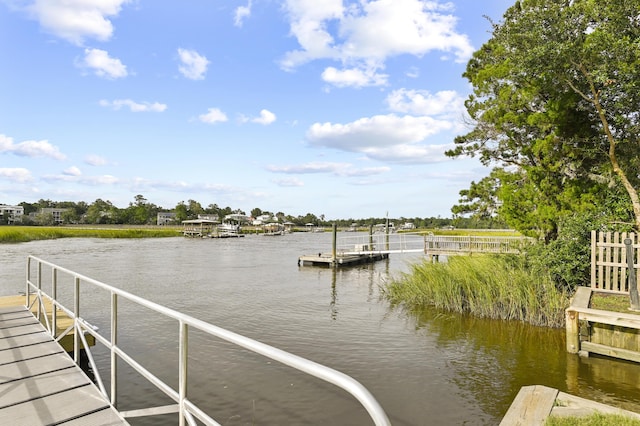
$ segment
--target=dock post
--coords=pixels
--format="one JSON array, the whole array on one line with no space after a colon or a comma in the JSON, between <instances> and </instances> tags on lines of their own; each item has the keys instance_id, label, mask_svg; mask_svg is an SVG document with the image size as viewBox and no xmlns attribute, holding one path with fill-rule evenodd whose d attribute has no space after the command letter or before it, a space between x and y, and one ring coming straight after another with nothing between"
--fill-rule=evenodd
<instances>
[{"instance_id":1,"label":"dock post","mask_svg":"<svg viewBox=\"0 0 640 426\"><path fill-rule=\"evenodd\" d=\"M569 309L568 308L565 312L566 321L565 325L566 329L566 348L568 353L574 354L579 353L580 349L579 319L579 313Z\"/></svg>"},{"instance_id":2,"label":"dock post","mask_svg":"<svg viewBox=\"0 0 640 426\"><path fill-rule=\"evenodd\" d=\"M336 252L337 254L337 225L335 221L332 226L332 261L334 265L336 265L337 257Z\"/></svg>"},{"instance_id":3,"label":"dock post","mask_svg":"<svg viewBox=\"0 0 640 426\"><path fill-rule=\"evenodd\" d=\"M389 240L389 231L390 233L388 214L387 217L385 227L385 246L386 250L388 250L390 249Z\"/></svg>"},{"instance_id":4,"label":"dock post","mask_svg":"<svg viewBox=\"0 0 640 426\"><path fill-rule=\"evenodd\" d=\"M373 251L374 247L373 246L373 225L370 225L369 228L369 251Z\"/></svg>"},{"instance_id":5,"label":"dock post","mask_svg":"<svg viewBox=\"0 0 640 426\"><path fill-rule=\"evenodd\" d=\"M635 257L634 257L632 241L630 238L626 238L624 241L626 248L626 254L628 265L629 272L628 273L628 287L630 298L630 309L636 311L640 310L640 302L639 297L636 277L635 270Z\"/></svg>"}]
</instances>

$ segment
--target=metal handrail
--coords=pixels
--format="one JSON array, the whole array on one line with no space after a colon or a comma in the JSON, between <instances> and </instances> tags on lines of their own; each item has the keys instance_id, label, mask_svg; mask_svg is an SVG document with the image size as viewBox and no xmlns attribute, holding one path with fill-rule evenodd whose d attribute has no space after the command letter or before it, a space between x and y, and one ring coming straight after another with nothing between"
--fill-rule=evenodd
<instances>
[{"instance_id":1,"label":"metal handrail","mask_svg":"<svg viewBox=\"0 0 640 426\"><path fill-rule=\"evenodd\" d=\"M80 361L79 349L81 340L94 371L99 377L99 371L90 353L90 349L84 336L89 334L109 349L111 364L111 381L110 398L101 381L97 376L98 385L101 391L115 408L117 402L117 359L125 362L168 396L175 401L176 405L149 408L120 413L126 418L179 412L180 425L188 424L195 425L194 417L208 425L220 425L216 421L190 401L187 397L187 361L189 328L193 328L274 360L337 386L355 397L366 410L376 426L385 426L391 424L384 410L370 392L361 384L350 376L326 366L197 319L57 265L30 255L27 260L26 283L27 306L29 303L31 294L36 294L38 299L38 314L40 316L43 296L50 300L54 326L58 309L66 313L74 322L74 360L78 365ZM117 344L118 332L118 301L119 297L179 322L178 391L154 375L122 350ZM109 292L111 301L110 332L109 338L104 337L87 321L80 314L80 283L87 283ZM56 300L59 273L70 275L74 280L74 307L71 311ZM51 296L42 291L42 264L51 268ZM36 263L36 282L31 281L32 262ZM49 329L55 338L56 329L54 327Z\"/></svg>"}]
</instances>

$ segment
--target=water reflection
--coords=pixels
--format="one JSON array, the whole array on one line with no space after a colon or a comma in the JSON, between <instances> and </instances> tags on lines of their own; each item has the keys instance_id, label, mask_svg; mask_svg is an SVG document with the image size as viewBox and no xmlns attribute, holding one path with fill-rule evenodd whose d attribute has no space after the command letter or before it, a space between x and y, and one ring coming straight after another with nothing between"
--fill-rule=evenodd
<instances>
[{"instance_id":1,"label":"water reflection","mask_svg":"<svg viewBox=\"0 0 640 426\"><path fill-rule=\"evenodd\" d=\"M640 412L640 371L637 364L600 357L584 358L566 353L564 329L554 329L532 326L522 323L480 319L469 316L441 312L431 309L410 314L416 319L416 330L422 330L430 336L436 336L437 346L447 354L447 367L455 371L449 379L460 388L464 398L476 400L486 412L500 418L504 413L521 387L534 384L546 385L568 393ZM627 395L620 399L621 394Z\"/></svg>"}]
</instances>

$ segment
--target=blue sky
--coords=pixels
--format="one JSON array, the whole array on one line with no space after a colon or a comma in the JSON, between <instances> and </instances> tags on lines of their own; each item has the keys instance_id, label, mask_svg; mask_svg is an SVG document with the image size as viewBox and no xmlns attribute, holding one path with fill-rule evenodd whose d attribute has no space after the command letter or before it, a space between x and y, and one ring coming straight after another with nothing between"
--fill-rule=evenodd
<instances>
[{"instance_id":1,"label":"blue sky","mask_svg":"<svg viewBox=\"0 0 640 426\"><path fill-rule=\"evenodd\" d=\"M312 213L329 219L379 217L449 217L461 191L490 172L475 159L450 159L443 155L458 134L466 133L463 102L472 89L462 76L469 56L490 37L490 24L485 15L498 22L513 1L327 0L0 0L0 203L34 202L40 199L92 202L99 198L125 208L139 193L152 203L169 209L189 200L249 211L254 208L297 216Z\"/></svg>"}]
</instances>

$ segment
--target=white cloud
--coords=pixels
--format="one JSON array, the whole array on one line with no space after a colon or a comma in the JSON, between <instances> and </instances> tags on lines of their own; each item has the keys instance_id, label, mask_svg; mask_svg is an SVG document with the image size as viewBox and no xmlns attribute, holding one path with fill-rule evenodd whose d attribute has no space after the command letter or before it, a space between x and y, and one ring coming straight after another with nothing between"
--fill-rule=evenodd
<instances>
[{"instance_id":1,"label":"white cloud","mask_svg":"<svg viewBox=\"0 0 640 426\"><path fill-rule=\"evenodd\" d=\"M92 155L85 156L84 162L87 164L94 166L103 166L107 164L107 160L103 157L96 155Z\"/></svg>"},{"instance_id":2,"label":"white cloud","mask_svg":"<svg viewBox=\"0 0 640 426\"><path fill-rule=\"evenodd\" d=\"M49 182L70 182L92 186L107 185L114 185L123 182L118 178L111 175L89 176L76 175L67 173L65 173L54 175L46 175L42 176L42 180Z\"/></svg>"},{"instance_id":3,"label":"white cloud","mask_svg":"<svg viewBox=\"0 0 640 426\"><path fill-rule=\"evenodd\" d=\"M194 50L191 50L179 48L178 51L179 58L182 64L179 68L180 73L185 77L194 80L203 80L209 63L206 57L201 55Z\"/></svg>"},{"instance_id":4,"label":"white cloud","mask_svg":"<svg viewBox=\"0 0 640 426\"><path fill-rule=\"evenodd\" d=\"M442 147L435 148L431 145L424 145L424 141L429 137L443 131L451 130L453 126L449 121L436 119L426 116L417 117L408 115L400 116L390 114L363 118L347 124L319 123L313 124L307 132L306 137L310 144L314 146L331 148L349 152L362 153L368 158L393 162L429 163L444 160Z\"/></svg>"},{"instance_id":5,"label":"white cloud","mask_svg":"<svg viewBox=\"0 0 640 426\"><path fill-rule=\"evenodd\" d=\"M242 27L244 19L250 16L251 14L252 3L251 0L249 0L247 6L240 6L235 9L234 18L234 25L237 27Z\"/></svg>"},{"instance_id":6,"label":"white cloud","mask_svg":"<svg viewBox=\"0 0 640 426\"><path fill-rule=\"evenodd\" d=\"M284 187L300 187L304 186L304 182L299 179L296 177L289 177L281 179L277 179L271 180L279 186Z\"/></svg>"},{"instance_id":7,"label":"white cloud","mask_svg":"<svg viewBox=\"0 0 640 426\"><path fill-rule=\"evenodd\" d=\"M343 69L329 68L322 74L325 81L341 86L382 85L387 76L377 74L378 70L384 68L385 61L390 57L407 54L420 57L433 51L451 53L457 62L466 62L474 50L467 36L456 31L457 18L451 14L452 3L443 4L436 1L416 0L365 0L350 3L345 9L342 0L315 1L311 0L286 0L285 7L290 24L290 34L296 38L300 48L286 53L280 64L287 71L310 61L321 59L331 59L341 62Z\"/></svg>"},{"instance_id":8,"label":"white cloud","mask_svg":"<svg viewBox=\"0 0 640 426\"><path fill-rule=\"evenodd\" d=\"M214 124L220 122L224 122L228 121L228 117L224 112L217 108L209 108L207 113L198 116L198 119L202 122L210 124Z\"/></svg>"},{"instance_id":9,"label":"white cloud","mask_svg":"<svg viewBox=\"0 0 640 426\"><path fill-rule=\"evenodd\" d=\"M37 141L26 141L15 144L12 138L5 136L7 135L0 134L0 153L11 153L19 156L28 157L49 157L58 160L63 160L67 157L59 151L59 148L51 144L47 140Z\"/></svg>"},{"instance_id":10,"label":"white cloud","mask_svg":"<svg viewBox=\"0 0 640 426\"><path fill-rule=\"evenodd\" d=\"M63 173L64 175L73 176L81 176L82 174L81 170L77 167L75 165L64 170Z\"/></svg>"},{"instance_id":11,"label":"white cloud","mask_svg":"<svg viewBox=\"0 0 640 426\"><path fill-rule=\"evenodd\" d=\"M311 162L299 165L277 166L272 165L267 167L267 170L275 173L292 174L313 174L326 173L338 176L351 177L357 177L375 175L385 173L391 170L389 167L355 168L352 164L348 163L322 162Z\"/></svg>"},{"instance_id":12,"label":"white cloud","mask_svg":"<svg viewBox=\"0 0 640 426\"><path fill-rule=\"evenodd\" d=\"M13 182L22 183L32 181L32 177L30 171L24 168L0 168L0 177L1 177Z\"/></svg>"},{"instance_id":13,"label":"white cloud","mask_svg":"<svg viewBox=\"0 0 640 426\"><path fill-rule=\"evenodd\" d=\"M378 148L370 148L366 150L367 156L372 159L388 162L411 164L416 164L433 163L445 161L449 159L444 153L448 150L454 148L454 144L434 145L421 145L403 144L392 147Z\"/></svg>"},{"instance_id":14,"label":"white cloud","mask_svg":"<svg viewBox=\"0 0 640 426\"><path fill-rule=\"evenodd\" d=\"M386 147L423 141L424 139L441 131L451 129L450 122L437 120L429 117L399 116L390 114L363 118L347 124L316 123L311 126L307 133L307 139L314 145L332 147L354 152L361 152L368 147Z\"/></svg>"},{"instance_id":15,"label":"white cloud","mask_svg":"<svg viewBox=\"0 0 640 426\"><path fill-rule=\"evenodd\" d=\"M152 103L148 102L144 102L140 103L129 99L118 99L113 101L101 100L100 99L99 104L104 107L110 107L115 110L119 110L123 107L128 107L130 111L135 112L162 112L167 109L167 105L156 102Z\"/></svg>"},{"instance_id":16,"label":"white cloud","mask_svg":"<svg viewBox=\"0 0 640 426\"><path fill-rule=\"evenodd\" d=\"M128 76L127 68L119 59L110 57L107 51L99 49L85 49L85 56L83 61L80 65L84 67L92 69L97 76L110 79L122 78Z\"/></svg>"},{"instance_id":17,"label":"white cloud","mask_svg":"<svg viewBox=\"0 0 640 426\"><path fill-rule=\"evenodd\" d=\"M388 76L389 75L377 73L375 69L360 69L356 68L340 70L333 67L328 67L323 72L321 76L323 80L338 87L349 87L381 86L387 84Z\"/></svg>"},{"instance_id":18,"label":"white cloud","mask_svg":"<svg viewBox=\"0 0 640 426\"><path fill-rule=\"evenodd\" d=\"M406 71L405 75L410 78L417 78L420 76L420 72L418 68L413 66Z\"/></svg>"},{"instance_id":19,"label":"white cloud","mask_svg":"<svg viewBox=\"0 0 640 426\"><path fill-rule=\"evenodd\" d=\"M24 8L33 19L37 20L43 29L47 32L81 46L86 38L91 38L101 41L106 41L110 39L113 33L113 24L108 18L117 16L124 5L132 0L34 0L28 1Z\"/></svg>"},{"instance_id":20,"label":"white cloud","mask_svg":"<svg viewBox=\"0 0 640 426\"><path fill-rule=\"evenodd\" d=\"M271 124L276 121L276 115L273 113L263 108L260 112L260 116L251 120L254 123L260 124L267 125Z\"/></svg>"},{"instance_id":21,"label":"white cloud","mask_svg":"<svg viewBox=\"0 0 640 426\"><path fill-rule=\"evenodd\" d=\"M445 116L461 117L465 110L464 103L464 97L454 91L441 91L434 94L423 90L416 90L400 89L392 92L387 96L386 101L392 111L403 113L409 113L418 115Z\"/></svg>"}]
</instances>

